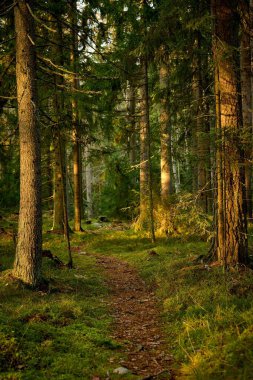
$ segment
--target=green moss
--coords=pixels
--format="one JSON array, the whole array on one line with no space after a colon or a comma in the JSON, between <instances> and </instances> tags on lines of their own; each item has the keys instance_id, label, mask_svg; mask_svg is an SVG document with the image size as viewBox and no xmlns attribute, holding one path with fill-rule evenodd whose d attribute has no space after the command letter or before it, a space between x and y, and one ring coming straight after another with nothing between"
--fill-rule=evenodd
<instances>
[{"instance_id":1,"label":"green moss","mask_svg":"<svg viewBox=\"0 0 253 380\"><path fill-rule=\"evenodd\" d=\"M194 260L200 255L206 253L208 248L205 243L196 241L182 242L176 239L159 239L155 245L148 239L129 230L123 231L110 231L107 224L105 228L71 235L75 269L57 269L48 258L43 258L44 274L50 283L50 293L32 292L11 281L7 272L2 272L0 279L0 368L0 379L75 379L80 378L89 379L93 376L106 377L109 370L112 379L118 379L111 371L118 366L122 357L121 348L111 337L112 319L106 302L108 291L104 273L95 265L95 258L91 255L79 254L82 252L113 256L126 261L137 268L149 287L156 292L160 304L161 320L170 350L174 357L174 366L180 378L199 379L229 379L238 380L251 378L253 371L253 279L251 270L237 271L226 273L221 268L198 265ZM44 248L49 249L64 262L68 260L66 242L62 236L44 233ZM10 236L0 240L1 269L5 270L12 267L14 246ZM159 254L151 257L148 253L152 248ZM136 379L136 376L128 375L127 379ZM45 230L50 228L47 224Z\"/></svg>"},{"instance_id":2,"label":"green moss","mask_svg":"<svg viewBox=\"0 0 253 380\"><path fill-rule=\"evenodd\" d=\"M105 302L108 292L103 275L95 263L95 258L88 256L79 256L77 251L74 258L75 268L71 270L66 268L57 269L48 258L43 258L43 273L50 283L50 292L46 293L32 291L13 282L5 270L0 277L0 369L0 379L76 379L83 378L88 379L96 375L106 377L107 371L112 372L115 365L110 362L112 355L118 365L121 357L118 343L110 338L112 320ZM62 236L44 233L44 247L49 249L63 261L67 262L66 242ZM1 241L1 252L6 252L1 257L4 269L11 268L13 260L14 246L9 237ZM72 235L72 246L83 244L83 235Z\"/></svg>"},{"instance_id":3,"label":"green moss","mask_svg":"<svg viewBox=\"0 0 253 380\"><path fill-rule=\"evenodd\" d=\"M208 247L206 243L196 241L181 242L175 239L165 240L159 238L156 245L151 244L149 240L144 239L130 231L122 232L100 232L103 236L103 245L98 244L98 236L87 244L87 250L115 256L127 261L138 269L148 285L155 289L161 306L162 319L169 346L175 359L174 366L179 378L200 379L229 379L238 380L251 378L253 370L253 343L253 279L251 270L239 271L224 273L223 268L198 266L194 260L200 255L207 253ZM159 255L152 257L147 253L153 248Z\"/></svg>"}]
</instances>

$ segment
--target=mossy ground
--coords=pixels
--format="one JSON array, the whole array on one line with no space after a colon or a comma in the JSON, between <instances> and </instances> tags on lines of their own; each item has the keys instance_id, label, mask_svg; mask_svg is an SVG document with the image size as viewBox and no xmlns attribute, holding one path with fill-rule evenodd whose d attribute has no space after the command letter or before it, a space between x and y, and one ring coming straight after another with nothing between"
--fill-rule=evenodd
<instances>
[{"instance_id":1,"label":"mossy ground","mask_svg":"<svg viewBox=\"0 0 253 380\"><path fill-rule=\"evenodd\" d=\"M95 265L95 258L73 253L75 265L74 269L57 268L51 260L43 257L43 272L50 285L50 292L32 291L11 280L8 269L12 267L14 246L9 235L1 235L0 258L2 272L0 278L0 379L63 379L91 379L97 376L106 379L107 373L116 368L120 359L119 344L110 338L110 332L112 319L105 303L108 293L101 270ZM44 249L51 249L62 261L67 262L66 242L60 235L44 234ZM74 234L72 240L73 245L81 242L85 236Z\"/></svg>"},{"instance_id":2,"label":"mossy ground","mask_svg":"<svg viewBox=\"0 0 253 380\"><path fill-rule=\"evenodd\" d=\"M235 269L229 272L224 272L223 268L201 264L196 264L196 258L208 252L208 244L194 240L186 242L178 240L170 240L158 239L157 244L152 244L148 239L138 236L129 230L124 232L108 232L101 235L103 243L98 245L99 235L86 243L87 250L108 255L114 255L136 266L145 280L151 287L155 287L158 296L161 302L162 317L165 324L167 340L175 359L175 367L179 378L219 380L217 379L251 379L253 371L253 271L245 268ZM147 253L154 248L158 255L151 256Z\"/></svg>"},{"instance_id":3,"label":"mossy ground","mask_svg":"<svg viewBox=\"0 0 253 380\"><path fill-rule=\"evenodd\" d=\"M10 280L7 273L13 262L14 245L11 236L2 234L0 242L0 261L1 265L0 290L0 379L73 379L77 378L90 379L96 375L103 379L118 366L122 356L119 345L110 338L112 324L111 312L106 304L108 293L104 279L105 274L95 265L95 260L92 256L79 254L83 251L93 253L118 257L136 267L151 288L155 288L161 304L161 312L169 345L175 360L174 365L178 373L178 378L201 379L251 379L253 371L253 282L252 271L247 269L225 273L222 268L197 265L194 261L199 255L207 253L207 244L198 241L182 242L178 240L159 239L155 245L130 230L122 231L111 230L107 227L81 234L71 235L75 268L71 270L65 268L59 269L47 258L43 259L44 275L50 282L51 292L37 292L29 290ZM61 236L44 233L44 248L49 249L62 260L67 262L66 242ZM151 256L147 253L154 248L159 255ZM50 226L45 224L45 232Z\"/></svg>"}]
</instances>

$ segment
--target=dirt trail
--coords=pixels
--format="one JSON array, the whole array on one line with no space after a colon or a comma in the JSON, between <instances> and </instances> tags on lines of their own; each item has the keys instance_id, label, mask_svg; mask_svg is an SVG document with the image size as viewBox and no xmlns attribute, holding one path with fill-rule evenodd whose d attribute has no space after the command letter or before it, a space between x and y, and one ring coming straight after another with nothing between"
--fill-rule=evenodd
<instances>
[{"instance_id":1,"label":"dirt trail","mask_svg":"<svg viewBox=\"0 0 253 380\"><path fill-rule=\"evenodd\" d=\"M154 293L148 290L144 282L139 276L136 270L124 262L112 257L105 257L97 256L96 258L99 266L103 267L107 275L107 280L110 290L111 288L110 302L115 320L114 338L123 345L123 352L127 354L127 359L119 364L130 370L132 374L138 375L143 379L150 379L168 380L174 378L170 368L171 359L164 341L161 330L161 323Z\"/></svg>"}]
</instances>

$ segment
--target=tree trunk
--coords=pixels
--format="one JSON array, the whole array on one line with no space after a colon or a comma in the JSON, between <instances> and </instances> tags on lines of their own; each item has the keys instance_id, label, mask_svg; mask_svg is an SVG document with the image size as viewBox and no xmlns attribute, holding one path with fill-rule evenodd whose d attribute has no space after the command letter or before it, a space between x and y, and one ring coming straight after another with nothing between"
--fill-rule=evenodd
<instances>
[{"instance_id":1,"label":"tree trunk","mask_svg":"<svg viewBox=\"0 0 253 380\"><path fill-rule=\"evenodd\" d=\"M177 157L177 142L179 138L178 130L176 125L177 123L177 113L176 116L174 120L174 126L172 123L171 128L171 158L172 164L173 190L177 195L181 190L181 167L179 159ZM187 157L189 153L187 135L185 141L185 147ZM188 164L187 167L189 166Z\"/></svg>"},{"instance_id":2,"label":"tree trunk","mask_svg":"<svg viewBox=\"0 0 253 380\"><path fill-rule=\"evenodd\" d=\"M140 91L141 89L141 104L140 106L141 110L140 133L140 219L144 219L147 214L147 207L149 211L149 216L150 230L151 238L154 243L155 239L154 222L153 211L153 199L152 184L151 171L150 148L150 133L149 110L149 104L148 81L148 77L147 58L143 57L141 64L141 79L142 81Z\"/></svg>"},{"instance_id":3,"label":"tree trunk","mask_svg":"<svg viewBox=\"0 0 253 380\"><path fill-rule=\"evenodd\" d=\"M80 144L79 127L78 104L75 90L77 90L79 86L79 82L77 76L78 45L76 28L77 22L77 8L76 0L71 0L71 19L72 31L71 54L70 58L72 69L75 73L72 77L72 89L73 91L71 103L72 113L73 140L73 179L74 201L74 232L82 231L81 222L82 207L81 205L82 201L81 190L82 186L81 185L82 181L81 179L82 173L80 165Z\"/></svg>"},{"instance_id":4,"label":"tree trunk","mask_svg":"<svg viewBox=\"0 0 253 380\"><path fill-rule=\"evenodd\" d=\"M65 143L61 132L64 125L63 117L64 113L64 101L63 94L58 89L57 85L63 86L64 82L63 76L55 75L55 88L53 96L53 117L55 124L53 131L54 159L54 204L53 225L52 230L64 233L65 229L64 214L64 199L66 202L66 197L65 152ZM63 54L63 42L61 21L55 20L57 24L57 33L55 36L55 44L53 48L53 51L55 55L56 64L62 67L64 63Z\"/></svg>"},{"instance_id":5,"label":"tree trunk","mask_svg":"<svg viewBox=\"0 0 253 380\"><path fill-rule=\"evenodd\" d=\"M86 190L87 210L87 216L88 218L92 218L93 216L93 205L92 192L93 178L93 174L92 165L90 161L90 151L89 146L88 144L85 148L85 157L86 165L85 169L86 185Z\"/></svg>"},{"instance_id":6,"label":"tree trunk","mask_svg":"<svg viewBox=\"0 0 253 380\"><path fill-rule=\"evenodd\" d=\"M238 45L238 24L236 12L237 1L233 0L212 0L212 9L215 20L214 35L214 60L216 67L216 106L218 101L216 120L217 120L218 137L217 158L218 216L218 222L217 245L216 243L218 260L221 264L228 265L233 265L239 263L245 263L247 260L247 226L245 214L243 187L244 181L244 158L242 154L242 149L240 135L242 128L240 96L240 89L236 69L238 65L237 53Z\"/></svg>"},{"instance_id":7,"label":"tree trunk","mask_svg":"<svg viewBox=\"0 0 253 380\"><path fill-rule=\"evenodd\" d=\"M169 73L168 64L162 61L160 64L160 68L159 72L160 78L160 89L161 93L160 106L160 139L161 155L160 159L161 181L161 197L162 201L168 200L168 196L172 193L172 170L171 147L171 131L169 113L168 89Z\"/></svg>"},{"instance_id":8,"label":"tree trunk","mask_svg":"<svg viewBox=\"0 0 253 380\"><path fill-rule=\"evenodd\" d=\"M42 223L41 206L41 179L40 156L40 138L39 129L36 119L37 106L36 83L34 35L34 29L32 17L27 7L27 0L17 0L14 11L15 19L16 41L16 69L17 87L18 115L20 142L20 210L19 215L18 238L13 272L15 277L32 286L37 286L41 280Z\"/></svg>"},{"instance_id":9,"label":"tree trunk","mask_svg":"<svg viewBox=\"0 0 253 380\"><path fill-rule=\"evenodd\" d=\"M141 90L141 99L140 110L141 114L140 127L140 215L145 214L146 212L148 197L148 190L149 174L148 176L149 168L148 159L149 155L148 150L148 127L147 116L145 96L146 96L145 87L142 83Z\"/></svg>"},{"instance_id":10,"label":"tree trunk","mask_svg":"<svg viewBox=\"0 0 253 380\"><path fill-rule=\"evenodd\" d=\"M128 118L130 127L129 130L129 141L128 148L130 164L135 166L136 162L136 119L135 115L136 109L135 89L134 85L132 81L129 81L128 102Z\"/></svg>"},{"instance_id":11,"label":"tree trunk","mask_svg":"<svg viewBox=\"0 0 253 380\"><path fill-rule=\"evenodd\" d=\"M243 125L244 133L247 143L247 148L245 151L245 177L246 195L247 211L249 218L252 218L252 166L252 121L251 98L252 95L251 90L251 65L250 32L243 24L241 34L241 76L241 83L242 103ZM244 11L249 15L249 4L246 0L244 6L245 7Z\"/></svg>"},{"instance_id":12,"label":"tree trunk","mask_svg":"<svg viewBox=\"0 0 253 380\"><path fill-rule=\"evenodd\" d=\"M210 146L208 145L209 141L208 141L206 128L204 114L203 86L202 79L202 62L200 48L201 50L201 36L198 31L195 40L196 55L194 63L193 72L193 92L195 104L196 130L196 148L197 170L197 190L199 194L198 202L202 209L206 212L208 211L207 193L207 157L210 153Z\"/></svg>"},{"instance_id":13,"label":"tree trunk","mask_svg":"<svg viewBox=\"0 0 253 380\"><path fill-rule=\"evenodd\" d=\"M64 178L64 174L61 167L61 162L64 162L64 157L61 157L61 154L63 154L64 150L62 139L60 133L54 130L54 204L53 225L52 230L57 231L64 232L64 211L63 196L64 187L62 186L65 182ZM59 128L58 124L55 128Z\"/></svg>"},{"instance_id":14,"label":"tree trunk","mask_svg":"<svg viewBox=\"0 0 253 380\"><path fill-rule=\"evenodd\" d=\"M47 129L49 130L45 130L44 143L42 143L42 169L41 167L42 175L42 202L44 203L44 207L49 210L51 210L53 205L52 200L53 189L52 174L52 161L51 142L52 138L51 134L51 130Z\"/></svg>"},{"instance_id":15,"label":"tree trunk","mask_svg":"<svg viewBox=\"0 0 253 380\"><path fill-rule=\"evenodd\" d=\"M212 120L210 117L210 111L212 107L213 97L213 91L210 86L210 79L206 74L203 78L203 88L205 89L204 96L204 112L205 136L205 141L206 147L205 151L206 173L206 181L207 187L206 185L207 196L206 194L207 200L207 212L213 213L214 209L214 193L213 189L215 188L214 184L215 170L215 145ZM209 56L206 56L204 62L205 72L207 72L208 66Z\"/></svg>"}]
</instances>

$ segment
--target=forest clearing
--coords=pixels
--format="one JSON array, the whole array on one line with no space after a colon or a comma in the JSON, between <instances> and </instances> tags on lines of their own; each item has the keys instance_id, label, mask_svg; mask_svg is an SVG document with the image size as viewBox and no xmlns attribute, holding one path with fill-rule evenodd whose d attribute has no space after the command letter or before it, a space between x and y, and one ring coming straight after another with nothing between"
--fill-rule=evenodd
<instances>
[{"instance_id":1,"label":"forest clearing","mask_svg":"<svg viewBox=\"0 0 253 380\"><path fill-rule=\"evenodd\" d=\"M253 0L1 0L0 5L0 380L58 379L111 380L123 379L150 380L194 379L229 380L253 379L253 183Z\"/></svg>"}]
</instances>

